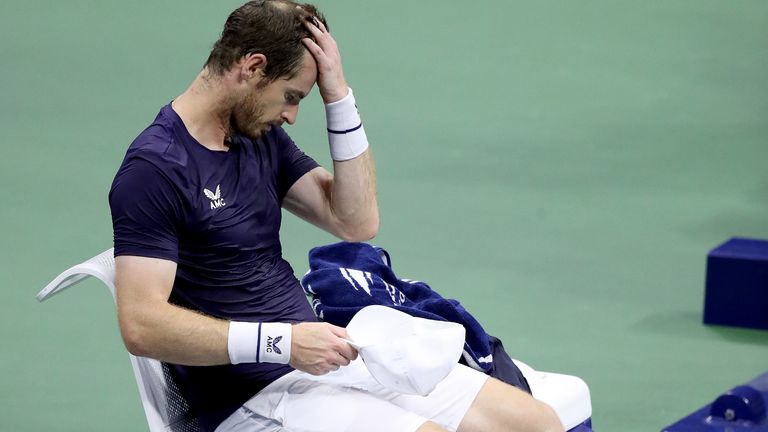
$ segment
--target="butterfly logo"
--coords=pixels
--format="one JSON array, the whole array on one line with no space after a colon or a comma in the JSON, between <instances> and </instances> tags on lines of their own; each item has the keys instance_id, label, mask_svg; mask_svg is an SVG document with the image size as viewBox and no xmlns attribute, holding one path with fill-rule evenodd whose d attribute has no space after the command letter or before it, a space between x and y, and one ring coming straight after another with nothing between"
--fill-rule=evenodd
<instances>
[{"instance_id":1,"label":"butterfly logo","mask_svg":"<svg viewBox=\"0 0 768 432\"><path fill-rule=\"evenodd\" d=\"M267 353L271 353L273 351L278 354L283 354L277 345L282 339L282 336L278 336L273 339L271 336L267 336L266 346L265 350Z\"/></svg>"},{"instance_id":2,"label":"butterfly logo","mask_svg":"<svg viewBox=\"0 0 768 432\"><path fill-rule=\"evenodd\" d=\"M217 185L215 192L213 192L206 188L204 188L204 193L207 198L211 201L210 206L211 210L220 208L226 205L222 197L220 185Z\"/></svg>"}]
</instances>

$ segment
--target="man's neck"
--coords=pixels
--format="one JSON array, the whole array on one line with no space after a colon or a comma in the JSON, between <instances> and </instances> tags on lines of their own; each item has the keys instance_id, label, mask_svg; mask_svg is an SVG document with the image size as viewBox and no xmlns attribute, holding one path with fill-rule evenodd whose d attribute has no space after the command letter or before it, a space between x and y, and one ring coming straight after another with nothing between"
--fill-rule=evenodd
<instances>
[{"instance_id":1,"label":"man's neck","mask_svg":"<svg viewBox=\"0 0 768 432\"><path fill-rule=\"evenodd\" d=\"M206 148L216 151L224 151L229 150L226 141L230 132L230 117L232 110L232 97L226 90L225 76L218 77L212 76L208 70L204 68L186 90L172 102L172 107L182 120L190 135Z\"/></svg>"}]
</instances>

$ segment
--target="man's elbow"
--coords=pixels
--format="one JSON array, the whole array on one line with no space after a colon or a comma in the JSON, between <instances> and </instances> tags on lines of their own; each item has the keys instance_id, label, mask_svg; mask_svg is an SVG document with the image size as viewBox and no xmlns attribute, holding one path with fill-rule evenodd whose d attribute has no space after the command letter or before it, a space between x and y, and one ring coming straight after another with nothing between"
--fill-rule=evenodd
<instances>
[{"instance_id":1,"label":"man's elbow","mask_svg":"<svg viewBox=\"0 0 768 432\"><path fill-rule=\"evenodd\" d=\"M351 229L343 230L339 233L339 237L343 240L349 242L363 242L375 238L378 233L379 227L379 223L378 214L374 217L370 218L364 223L359 224Z\"/></svg>"},{"instance_id":2,"label":"man's elbow","mask_svg":"<svg viewBox=\"0 0 768 432\"><path fill-rule=\"evenodd\" d=\"M119 325L122 338L125 346L129 353L135 356L147 357L151 357L151 350L149 344L150 339L147 325L141 324L141 319L136 317L128 316L125 314L120 314L119 319Z\"/></svg>"},{"instance_id":3,"label":"man's elbow","mask_svg":"<svg viewBox=\"0 0 768 432\"><path fill-rule=\"evenodd\" d=\"M135 356L148 357L149 355L149 351L145 339L140 331L129 329L121 330L121 332L124 344L129 353Z\"/></svg>"},{"instance_id":4,"label":"man's elbow","mask_svg":"<svg viewBox=\"0 0 768 432\"><path fill-rule=\"evenodd\" d=\"M345 241L356 242L363 242L371 240L377 236L378 232L378 226L373 226L375 227L370 227L364 230L359 231L355 237Z\"/></svg>"}]
</instances>

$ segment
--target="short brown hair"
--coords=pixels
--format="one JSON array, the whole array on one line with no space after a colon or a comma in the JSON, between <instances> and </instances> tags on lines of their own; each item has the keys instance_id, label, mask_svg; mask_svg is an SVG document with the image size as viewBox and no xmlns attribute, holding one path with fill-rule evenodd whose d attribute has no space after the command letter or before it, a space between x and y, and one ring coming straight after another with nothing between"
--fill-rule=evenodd
<instances>
[{"instance_id":1,"label":"short brown hair","mask_svg":"<svg viewBox=\"0 0 768 432\"><path fill-rule=\"evenodd\" d=\"M305 38L312 38L311 33L304 27L304 22L314 16L327 27L326 20L314 5L294 2L290 0L255 0L247 3L232 12L229 16L219 39L214 45L205 65L213 74L220 75L231 68L242 57L252 53L262 53L268 60L264 71L266 80L271 81L284 77L291 78L300 70L305 48L301 40Z\"/></svg>"}]
</instances>

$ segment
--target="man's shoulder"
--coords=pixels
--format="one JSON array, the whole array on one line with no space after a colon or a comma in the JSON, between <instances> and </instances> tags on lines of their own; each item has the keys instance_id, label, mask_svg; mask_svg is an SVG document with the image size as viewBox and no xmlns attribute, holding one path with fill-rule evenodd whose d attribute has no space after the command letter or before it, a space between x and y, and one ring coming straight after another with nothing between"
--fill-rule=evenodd
<instances>
[{"instance_id":1,"label":"man's shoulder","mask_svg":"<svg viewBox=\"0 0 768 432\"><path fill-rule=\"evenodd\" d=\"M119 183L129 182L133 179L140 182L158 182L176 185L185 184L184 178L188 175L192 161L185 146L177 139L173 121L163 112L167 109L166 105L158 114L152 123L143 130L133 141L128 148L120 167L117 171L113 183L113 187Z\"/></svg>"},{"instance_id":2,"label":"man's shoulder","mask_svg":"<svg viewBox=\"0 0 768 432\"><path fill-rule=\"evenodd\" d=\"M186 148L181 141L177 139L172 119L168 118L164 113L167 109L167 105L158 114L154 121L137 136L128 148L126 155L126 162L136 159L142 159L155 165L162 169L166 168L170 169L178 166L186 167L189 162L189 156Z\"/></svg>"}]
</instances>

